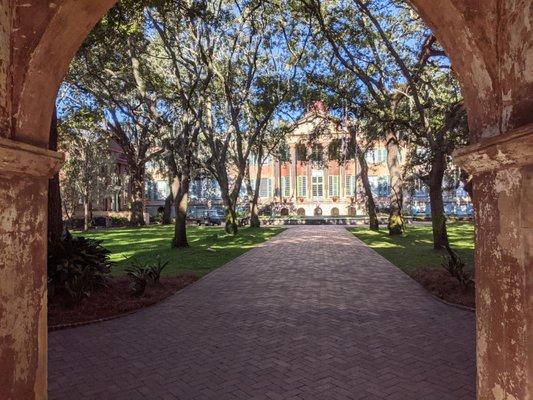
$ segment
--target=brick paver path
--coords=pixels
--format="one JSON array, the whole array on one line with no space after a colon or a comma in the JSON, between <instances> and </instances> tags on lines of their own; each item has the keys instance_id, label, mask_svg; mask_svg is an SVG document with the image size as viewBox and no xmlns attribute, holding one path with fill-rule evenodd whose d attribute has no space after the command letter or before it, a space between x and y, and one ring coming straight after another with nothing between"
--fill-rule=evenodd
<instances>
[{"instance_id":1,"label":"brick paver path","mask_svg":"<svg viewBox=\"0 0 533 400\"><path fill-rule=\"evenodd\" d=\"M245 254L159 305L120 319L52 333L49 340L49 386L51 399L185 399L321 399L365 399L446 400L475 399L474 314L437 302L413 281L341 227L300 227L289 229L260 247Z\"/></svg>"}]
</instances>

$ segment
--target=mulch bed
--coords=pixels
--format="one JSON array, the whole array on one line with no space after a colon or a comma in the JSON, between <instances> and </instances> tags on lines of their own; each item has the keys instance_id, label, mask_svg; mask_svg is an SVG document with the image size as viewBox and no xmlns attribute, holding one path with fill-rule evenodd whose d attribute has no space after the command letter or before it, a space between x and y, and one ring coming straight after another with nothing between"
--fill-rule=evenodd
<instances>
[{"instance_id":1,"label":"mulch bed","mask_svg":"<svg viewBox=\"0 0 533 400\"><path fill-rule=\"evenodd\" d=\"M159 285L149 285L142 297L133 297L129 288L130 280L126 277L111 278L106 288L93 294L76 305L68 306L66 300L59 298L51 299L48 306L48 326L52 329L59 326L83 324L87 322L110 318L123 314L127 314L139 309L156 304L179 290L194 282L198 279L194 274L188 274L175 277L162 277Z\"/></svg>"},{"instance_id":2,"label":"mulch bed","mask_svg":"<svg viewBox=\"0 0 533 400\"><path fill-rule=\"evenodd\" d=\"M458 304L464 306L475 308L475 288L472 284L466 291L456 279L449 275L448 271L436 269L420 268L409 275L417 281L430 292L434 295L450 303Z\"/></svg>"}]
</instances>

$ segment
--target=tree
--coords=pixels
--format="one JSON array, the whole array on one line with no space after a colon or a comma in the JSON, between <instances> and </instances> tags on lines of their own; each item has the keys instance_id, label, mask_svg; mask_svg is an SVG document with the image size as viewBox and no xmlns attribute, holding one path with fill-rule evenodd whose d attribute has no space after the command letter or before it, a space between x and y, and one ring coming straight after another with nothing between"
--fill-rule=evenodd
<instances>
[{"instance_id":1,"label":"tree","mask_svg":"<svg viewBox=\"0 0 533 400\"><path fill-rule=\"evenodd\" d=\"M70 102L66 107L76 109L81 105L104 117L101 133L121 146L127 161L130 175L131 211L130 221L132 225L144 225L144 198L146 167L147 163L155 158L162 150L157 148L157 140L162 130L169 126L165 118L165 108L161 105L159 93L155 89L157 85L146 50L149 43L148 32L145 28L144 2L132 2L126 1L116 5L91 33L78 52L67 75L65 83L68 87Z\"/></svg>"},{"instance_id":2,"label":"tree","mask_svg":"<svg viewBox=\"0 0 533 400\"><path fill-rule=\"evenodd\" d=\"M262 173L262 168L268 159L277 159L280 163L291 159L287 153L287 147L284 141L285 137L290 130L286 125L278 121L278 125L269 127L263 137L255 145L252 151L252 156L247 165L246 178L246 185L249 203L250 213L250 227L260 227L259 212L258 206L260 190L260 186ZM256 175L252 178L250 174L249 167L252 161L256 167ZM279 195L281 200L281 182Z\"/></svg>"},{"instance_id":3,"label":"tree","mask_svg":"<svg viewBox=\"0 0 533 400\"><path fill-rule=\"evenodd\" d=\"M149 10L147 14L151 25L157 33L157 39L152 43L151 50L159 67L158 72L161 77L162 89L173 120L173 128L163 141L165 152L164 158L170 175L172 192L172 198L176 211L175 229L172 247L188 247L186 231L186 221L190 183L195 170L199 169L198 154L200 143L201 124L204 117L206 93L213 76L212 72L204 63L204 51L212 52L213 48L209 43L209 32L211 28L211 14L213 10L208 7L198 7L197 2L185 1L183 2L173 2L170 6Z\"/></svg>"},{"instance_id":4,"label":"tree","mask_svg":"<svg viewBox=\"0 0 533 400\"><path fill-rule=\"evenodd\" d=\"M218 42L218 48L205 47L202 51L205 64L213 75L211 90L206 93L206 115L202 129L207 147L204 166L218 181L227 213L226 230L231 233L236 233L238 228L236 208L249 157L255 145L262 141L268 131L269 124L290 90L291 82L295 75L297 60L291 55L287 45L290 29L283 29L276 21L280 21L280 8L276 4L259 1L243 2L225 4L223 11L214 15L220 15L209 32L207 43Z\"/></svg>"},{"instance_id":5,"label":"tree","mask_svg":"<svg viewBox=\"0 0 533 400\"><path fill-rule=\"evenodd\" d=\"M63 171L64 177L63 184L64 190L76 199L82 201L84 209L84 231L88 230L90 225L90 213L91 203L105 197L111 182L114 170L114 158L110 155L108 142L98 134L91 115L83 112L71 114L68 119L61 122L62 144L67 155Z\"/></svg>"},{"instance_id":6,"label":"tree","mask_svg":"<svg viewBox=\"0 0 533 400\"><path fill-rule=\"evenodd\" d=\"M359 88L363 94L359 101L357 115L382 126L380 136L386 143L391 192L390 201L389 234L400 234L403 230L403 180L399 159L401 142L410 143L412 135L417 140L423 137L428 141L434 162L442 164L442 154L448 152L446 144L432 140L441 130L442 113L433 107L432 97L435 93L430 82L441 73L452 79L446 57L431 33L408 7L400 3L384 0L368 2L360 0L342 0L324 3L319 0L302 0L305 10L312 15L318 26L322 41L328 44L334 56L336 67L343 69L357 78ZM442 189L438 188L439 182L437 168L435 168L435 178L431 180L436 212L440 214L439 199L442 203ZM434 215L434 231L442 231L443 211L441 215ZM434 245L439 248L447 241L438 239ZM435 238L441 238L442 234L435 233ZM456 101L449 99L448 106ZM334 12L341 9L349 12Z\"/></svg>"}]
</instances>

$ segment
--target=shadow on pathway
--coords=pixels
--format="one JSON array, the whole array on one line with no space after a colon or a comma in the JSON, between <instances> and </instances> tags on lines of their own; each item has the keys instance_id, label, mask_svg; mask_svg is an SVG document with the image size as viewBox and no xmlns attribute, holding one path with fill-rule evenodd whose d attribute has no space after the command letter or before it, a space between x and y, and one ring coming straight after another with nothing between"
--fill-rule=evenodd
<instances>
[{"instance_id":1,"label":"shadow on pathway","mask_svg":"<svg viewBox=\"0 0 533 400\"><path fill-rule=\"evenodd\" d=\"M317 399L458 400L475 398L475 314L445 305L435 300L416 283L341 227L296 227L289 229L263 245L241 256L159 305L116 320L52 333L49 338L49 393L51 399L151 399Z\"/></svg>"}]
</instances>

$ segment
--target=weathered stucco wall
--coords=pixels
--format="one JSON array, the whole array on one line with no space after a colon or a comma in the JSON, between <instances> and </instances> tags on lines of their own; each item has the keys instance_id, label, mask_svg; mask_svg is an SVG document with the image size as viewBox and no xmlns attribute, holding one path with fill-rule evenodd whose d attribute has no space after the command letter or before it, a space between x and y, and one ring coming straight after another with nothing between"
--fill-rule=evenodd
<instances>
[{"instance_id":1,"label":"weathered stucco wall","mask_svg":"<svg viewBox=\"0 0 533 400\"><path fill-rule=\"evenodd\" d=\"M533 121L533 42L532 38L533 22L533 6L531 0L409 0L433 30L449 55L462 86L466 104L469 112L469 120L473 141L503 133Z\"/></svg>"},{"instance_id":2,"label":"weathered stucco wall","mask_svg":"<svg viewBox=\"0 0 533 400\"><path fill-rule=\"evenodd\" d=\"M455 161L476 175L474 180L476 233L476 277L478 395L479 399L510 400L531 399L533 394L533 370L532 366L533 336L533 262L532 256L533 230L533 123L524 127L461 150L456 153Z\"/></svg>"},{"instance_id":3,"label":"weathered stucco wall","mask_svg":"<svg viewBox=\"0 0 533 400\"><path fill-rule=\"evenodd\" d=\"M0 138L0 393L0 400L45 398L47 383L47 315L46 282L47 202L48 178L61 165L63 158L60 154L12 141Z\"/></svg>"},{"instance_id":4,"label":"weathered stucco wall","mask_svg":"<svg viewBox=\"0 0 533 400\"><path fill-rule=\"evenodd\" d=\"M68 68L71 59L88 33L116 0L14 0L10 9L7 5L2 6L6 10L11 10L12 33L10 43L11 64L9 81L12 88L11 104L13 117L9 133L4 136L47 148L50 121L56 94L62 79Z\"/></svg>"},{"instance_id":5,"label":"weathered stucco wall","mask_svg":"<svg viewBox=\"0 0 533 400\"><path fill-rule=\"evenodd\" d=\"M10 133L11 97L10 70L11 44L10 46L11 30L11 9L8 0L0 0L0 136L6 136L9 131Z\"/></svg>"},{"instance_id":6,"label":"weathered stucco wall","mask_svg":"<svg viewBox=\"0 0 533 400\"><path fill-rule=\"evenodd\" d=\"M46 296L46 254L41 243L46 242L46 214L41 205L47 203L47 180L14 175L8 177L0 174L0 204L5 205L0 216L0 337L2 342L0 348L0 399L23 399L42 398L46 390L47 347Z\"/></svg>"}]
</instances>

